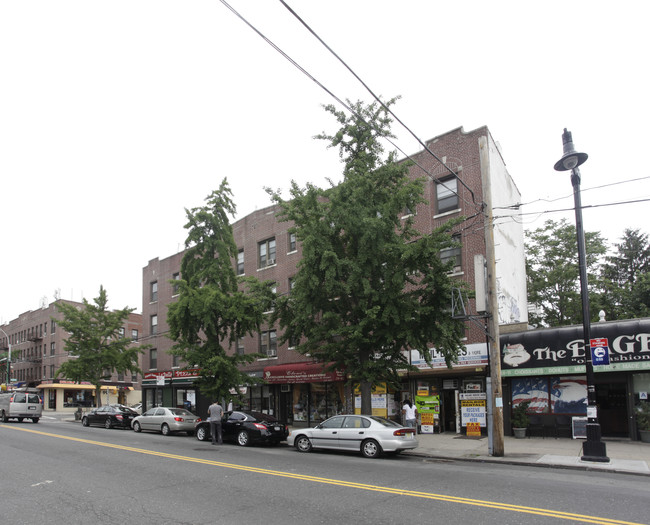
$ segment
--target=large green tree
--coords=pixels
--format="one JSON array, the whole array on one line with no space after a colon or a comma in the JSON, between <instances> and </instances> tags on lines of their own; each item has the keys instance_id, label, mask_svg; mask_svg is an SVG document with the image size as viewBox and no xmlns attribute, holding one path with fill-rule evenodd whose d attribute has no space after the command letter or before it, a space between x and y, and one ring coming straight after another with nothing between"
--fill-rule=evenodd
<instances>
[{"instance_id":1,"label":"large green tree","mask_svg":"<svg viewBox=\"0 0 650 525\"><path fill-rule=\"evenodd\" d=\"M371 413L371 386L386 381L394 385L399 383L398 371L411 367L403 350L418 349L429 361L431 344L444 356L449 364L455 361L462 346L463 323L451 318L450 307L453 283L449 276L449 266L440 261L440 251L453 245L448 225L427 234L422 234L414 228L414 217L404 212L423 202L423 181L408 178L408 164L396 162L394 152L383 158L382 139L391 136L389 115L384 107L348 102L354 111L352 115L336 111L333 105L324 108L338 120L340 128L334 135L322 134L317 137L338 148L344 166L342 183L322 189L310 184L303 188L292 182L290 200L283 200L280 194L271 192L273 199L282 207L281 218L293 222L293 229L302 245L302 256L290 295L278 298L275 314L283 331L280 341L291 340L298 351L346 372L361 385L362 413Z\"/></svg>"},{"instance_id":2,"label":"large green tree","mask_svg":"<svg viewBox=\"0 0 650 525\"><path fill-rule=\"evenodd\" d=\"M569 223L565 218L558 222L548 219L541 228L526 232L526 272L529 304L535 306L534 311L529 313L529 322L533 325L560 326L582 323L582 306L580 290L577 237L575 226ZM601 259L607 249L599 232L585 232L586 258L590 298L595 297L602 284L600 280L600 269ZM597 319L597 308L592 308L590 313L593 320Z\"/></svg>"},{"instance_id":3,"label":"large green tree","mask_svg":"<svg viewBox=\"0 0 650 525\"><path fill-rule=\"evenodd\" d=\"M97 404L101 407L101 381L110 379L113 372L124 373L128 372L137 373L141 372L138 366L139 356L146 346L134 344L130 338L125 337L124 326L134 308L127 308L112 311L107 308L108 300L106 290L100 285L99 295L91 303L84 299L82 308L63 302L55 303L56 308L64 316L56 321L60 327L68 333L65 343L65 349L70 357L57 371L56 375L75 381L87 381L95 386Z\"/></svg>"},{"instance_id":4,"label":"large green tree","mask_svg":"<svg viewBox=\"0 0 650 525\"><path fill-rule=\"evenodd\" d=\"M262 282L252 277L237 277L234 266L237 250L229 217L235 215L236 209L228 183L224 178L218 190L213 191L206 199L207 205L186 211L188 236L186 242L186 252L182 258L180 280L174 282L179 288L179 299L168 307L169 336L176 342L170 353L180 356L189 366L197 366L201 373L196 383L201 392L211 399L229 399L232 390L256 380L240 370L240 366L252 361L258 356L254 354L239 355L228 351L236 343L237 339L259 331L274 297L271 282Z\"/></svg>"},{"instance_id":5,"label":"large green tree","mask_svg":"<svg viewBox=\"0 0 650 525\"><path fill-rule=\"evenodd\" d=\"M650 245L647 234L641 232L637 229L625 229L620 242L614 245L614 252L607 256L602 272L603 280L603 289L598 306L606 312L608 319L613 320L641 317L650 315Z\"/></svg>"}]
</instances>

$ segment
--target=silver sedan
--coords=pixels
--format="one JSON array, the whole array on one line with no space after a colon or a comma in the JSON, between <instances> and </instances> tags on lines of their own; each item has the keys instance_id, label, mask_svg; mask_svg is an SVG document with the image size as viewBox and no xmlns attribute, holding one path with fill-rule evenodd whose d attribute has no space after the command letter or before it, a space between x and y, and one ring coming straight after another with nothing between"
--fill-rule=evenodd
<instances>
[{"instance_id":1,"label":"silver sedan","mask_svg":"<svg viewBox=\"0 0 650 525\"><path fill-rule=\"evenodd\" d=\"M398 453L404 450L418 448L418 442L415 436L415 429L404 427L397 423L381 417L362 415L338 415L328 419L314 428L300 429L292 429L287 439L289 446L295 446L299 452L308 452L314 449L333 449L360 452L367 458L376 458L383 452L389 452Z\"/></svg>"},{"instance_id":2,"label":"silver sedan","mask_svg":"<svg viewBox=\"0 0 650 525\"><path fill-rule=\"evenodd\" d=\"M148 410L143 414L134 418L131 425L135 432L139 432L143 430L151 430L161 432L164 436L174 432L185 432L189 435L193 435L195 426L201 419L185 409L166 407L155 407Z\"/></svg>"}]
</instances>

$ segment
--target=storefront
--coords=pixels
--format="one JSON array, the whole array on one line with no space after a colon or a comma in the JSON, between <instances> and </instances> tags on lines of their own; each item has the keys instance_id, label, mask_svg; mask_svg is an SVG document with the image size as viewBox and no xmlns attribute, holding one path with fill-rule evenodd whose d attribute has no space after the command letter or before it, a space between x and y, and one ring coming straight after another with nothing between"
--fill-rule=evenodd
<instances>
[{"instance_id":1,"label":"storefront","mask_svg":"<svg viewBox=\"0 0 650 525\"><path fill-rule=\"evenodd\" d=\"M198 415L206 413L211 401L200 394L194 383L199 376L199 369L191 369L189 370L173 370L145 373L142 382L142 392L143 412L155 406L184 408Z\"/></svg>"},{"instance_id":2,"label":"storefront","mask_svg":"<svg viewBox=\"0 0 650 525\"><path fill-rule=\"evenodd\" d=\"M447 367L444 357L433 349L429 349L431 353L430 365L418 350L411 350L407 357L410 363L417 368L417 372L404 372L400 406L407 397L418 406L420 429L429 433L448 432L467 433L469 423L471 431L487 433L486 412L487 397L486 381L488 362L488 351L485 343L476 343L465 346L458 356L458 360L451 369Z\"/></svg>"},{"instance_id":3,"label":"storefront","mask_svg":"<svg viewBox=\"0 0 650 525\"><path fill-rule=\"evenodd\" d=\"M345 387L346 376L342 370L328 370L328 365L310 362L304 362L265 367L263 378L267 384L261 387L253 387L260 389L267 394L262 400L267 399L268 410L279 419L295 426L310 427L336 414L344 413L346 404Z\"/></svg>"},{"instance_id":4,"label":"storefront","mask_svg":"<svg viewBox=\"0 0 650 525\"><path fill-rule=\"evenodd\" d=\"M36 387L41 389L44 403L44 409L65 412L73 412L79 408L90 408L98 405L96 398L96 387L88 382L78 382L62 380L58 382L43 382ZM101 385L101 404L132 404L139 401L140 393L128 384Z\"/></svg>"},{"instance_id":5,"label":"storefront","mask_svg":"<svg viewBox=\"0 0 650 525\"><path fill-rule=\"evenodd\" d=\"M510 400L510 409L523 401L530 401L529 413L538 416L541 433L557 432L561 421L586 416L587 392L585 351L589 351L584 342L582 325L549 329L542 329L501 335L501 374L504 381L504 400ZM603 437L628 437L637 440L634 409L650 390L650 318L623 321L595 323L591 325L591 339L602 339L605 359L609 363L594 366L595 384L599 421ZM505 428L509 430L510 410L504 410Z\"/></svg>"}]
</instances>

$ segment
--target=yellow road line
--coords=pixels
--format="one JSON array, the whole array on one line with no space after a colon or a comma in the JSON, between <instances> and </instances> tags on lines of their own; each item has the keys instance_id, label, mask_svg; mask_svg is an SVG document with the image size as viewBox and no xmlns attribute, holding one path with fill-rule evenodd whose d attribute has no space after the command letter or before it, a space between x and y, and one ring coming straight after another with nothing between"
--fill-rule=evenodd
<instances>
[{"instance_id":1,"label":"yellow road line","mask_svg":"<svg viewBox=\"0 0 650 525\"><path fill-rule=\"evenodd\" d=\"M71 441L171 459L266 475L274 476L357 489L454 503L543 516L603 525L644 525L639 523L603 518L599 517L525 506L439 494L386 487L333 479L245 466L205 459L167 453L91 440L60 435L12 425L0 425L0 427Z\"/></svg>"}]
</instances>

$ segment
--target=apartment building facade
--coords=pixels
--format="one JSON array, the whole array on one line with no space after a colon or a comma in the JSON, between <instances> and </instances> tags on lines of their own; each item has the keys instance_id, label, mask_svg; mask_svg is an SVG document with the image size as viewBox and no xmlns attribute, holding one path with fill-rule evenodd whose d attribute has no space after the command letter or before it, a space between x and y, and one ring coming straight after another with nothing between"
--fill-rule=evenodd
<instances>
[{"instance_id":1,"label":"apartment building facade","mask_svg":"<svg viewBox=\"0 0 650 525\"><path fill-rule=\"evenodd\" d=\"M426 179L424 190L428 202L404 213L414 215L415 227L426 234L455 216L466 218L452 233L462 247L444 251L440 256L454 261L453 277L475 286L475 255L486 255L486 229L491 227L494 237L500 324L525 326L527 318L523 229L513 206L520 201L519 193L507 170L502 155L486 126L469 132L459 128L427 141L427 148L411 156L410 177ZM359 409L353 382L345 370L331 370L298 353L287 344L278 345L278 327L263 326L260 333L241 339L230 352L259 353L263 356L244 368L248 375L265 380L262 385L241 385L238 402L245 408L270 413L296 426L311 425L340 412ZM153 346L143 357L143 397L146 408L158 404L192 407L201 416L209 404L193 386L193 381L201 372L167 354L173 343L167 336L166 309L178 293L173 281L179 278L182 252L163 259L152 259L143 270L143 314L146 341ZM460 431L459 405L461 394L485 395L488 372L488 353L483 322L467 320L465 348L457 364L450 370L435 352L435 340L429 349L411 350L407 358L419 371L404 373L401 391L396 392L377 389L373 398L373 412L398 419L402 399L420 394L438 397L437 429ZM233 231L238 250L237 260L233 262L238 274L276 281L276 293L289 294L301 253L300 245L289 231L291 223L278 221L278 206L268 206L233 223ZM488 225L486 205L500 210L500 220ZM464 302L466 317L477 312L472 299ZM423 351L432 352L432 366L425 362Z\"/></svg>"},{"instance_id":2,"label":"apartment building facade","mask_svg":"<svg viewBox=\"0 0 650 525\"><path fill-rule=\"evenodd\" d=\"M82 308L82 303L60 299L37 310L22 313L19 317L0 327L0 349L8 354L11 346L10 367L10 377L7 378L6 360L4 383L6 388L26 386L41 389L45 410L73 411L80 407L96 406L95 387L87 382L80 383L56 376L57 369L70 358L65 348L66 332L57 325L62 315L56 307L57 303L63 302ZM133 404L141 399L139 374L127 375L114 373L111 378L103 382L103 402ZM123 328L124 336L129 337L137 344L142 332L142 314L131 313Z\"/></svg>"}]
</instances>

